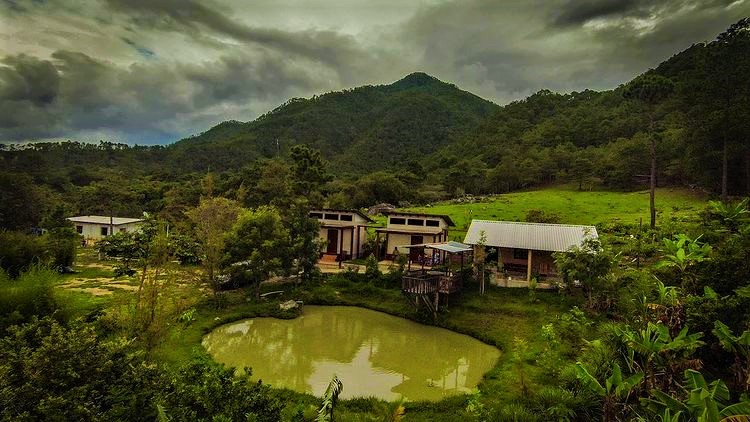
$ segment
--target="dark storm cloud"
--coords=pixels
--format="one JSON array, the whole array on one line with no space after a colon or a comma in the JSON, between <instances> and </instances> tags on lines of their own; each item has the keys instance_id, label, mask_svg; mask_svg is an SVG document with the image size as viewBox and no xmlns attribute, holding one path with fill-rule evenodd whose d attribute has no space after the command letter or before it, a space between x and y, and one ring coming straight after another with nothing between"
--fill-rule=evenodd
<instances>
[{"instance_id":1,"label":"dark storm cloud","mask_svg":"<svg viewBox=\"0 0 750 422\"><path fill-rule=\"evenodd\" d=\"M153 51L145 47L138 45L137 43L126 37L121 37L122 41L128 45L132 47L143 57L147 59L154 58L155 54Z\"/></svg>"},{"instance_id":2,"label":"dark storm cloud","mask_svg":"<svg viewBox=\"0 0 750 422\"><path fill-rule=\"evenodd\" d=\"M213 124L229 119L250 120L294 96L305 96L366 84L391 82L419 69L501 104L546 88L558 91L613 88L697 42L708 41L741 18L750 15L750 0L531 0L527 1L461 0L426 2L418 7L398 2L386 2L400 16L386 23L368 21L368 4L359 0L358 22L347 21L345 30L340 23L347 18L347 5L335 6L316 0L299 3L281 0L289 14L253 15L277 7L272 1L206 0L93 0L68 1L0 0L0 142L50 137L116 136L130 142L165 142L205 130ZM316 21L308 16L314 7Z\"/></svg>"},{"instance_id":3,"label":"dark storm cloud","mask_svg":"<svg viewBox=\"0 0 750 422\"><path fill-rule=\"evenodd\" d=\"M259 45L319 62L336 70L343 83L352 83L357 80L357 76L368 69L368 63L373 60L372 55L366 52L353 37L328 30L308 30L296 32L285 31L269 28L254 28L238 22L224 14L218 5L194 0L105 0L113 9L127 15L133 25L162 30L182 32L200 39L205 38L205 31L211 31L217 36L229 37L235 40Z\"/></svg>"},{"instance_id":4,"label":"dark storm cloud","mask_svg":"<svg viewBox=\"0 0 750 422\"><path fill-rule=\"evenodd\" d=\"M132 135L131 141L144 143L164 140L186 129L196 132L225 119L227 108L234 107L250 115L262 112L247 104L263 104L265 108L274 107L277 95L290 96L313 89L315 82L293 64L286 63L269 53L251 56L235 55L197 65L152 63L132 65L124 68L77 52L56 51L50 60L39 60L25 55L5 57L0 72L0 139L11 140L51 137L84 131L106 131ZM223 104L223 108L211 111L216 104Z\"/></svg>"},{"instance_id":5,"label":"dark storm cloud","mask_svg":"<svg viewBox=\"0 0 750 422\"><path fill-rule=\"evenodd\" d=\"M569 0L561 4L553 20L553 24L562 26L575 25L579 25L596 18L626 15L644 16L647 12L647 6L652 3L657 3L652 1L634 0Z\"/></svg>"}]
</instances>

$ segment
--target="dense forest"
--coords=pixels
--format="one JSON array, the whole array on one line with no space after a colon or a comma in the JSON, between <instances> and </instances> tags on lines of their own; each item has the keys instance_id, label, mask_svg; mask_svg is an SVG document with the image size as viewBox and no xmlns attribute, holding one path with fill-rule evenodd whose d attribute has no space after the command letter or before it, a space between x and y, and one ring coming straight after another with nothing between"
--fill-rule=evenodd
<instances>
[{"instance_id":1,"label":"dense forest","mask_svg":"<svg viewBox=\"0 0 750 422\"><path fill-rule=\"evenodd\" d=\"M26 226L38 224L49 202L63 201L75 213L102 212L103 204L91 191L113 185L124 194L107 199L118 203L113 212L124 215L149 211L171 218L175 208L198 203L194 183L210 171L216 175L216 190L234 197L243 192L248 206L264 200L252 197L267 184L278 184L288 169L292 145L307 145L331 164L332 177L324 192L329 205L362 207L381 202L423 203L464 194L500 193L554 183L576 183L580 188L641 189L648 185L650 140L654 140L657 184L688 186L725 196L750 193L750 77L750 38L747 20L741 20L709 43L693 45L638 78L660 75L674 86L667 96L652 104L624 96L626 87L639 79L609 91L586 91L563 94L546 90L501 107L423 73L414 73L390 85L368 86L301 99L292 99L250 123L228 121L171 145L147 147L102 142L98 145L75 142L0 145L0 193L5 208L0 213L3 226L20 226L10 220L29 204L38 204L24 218Z\"/></svg>"}]
</instances>

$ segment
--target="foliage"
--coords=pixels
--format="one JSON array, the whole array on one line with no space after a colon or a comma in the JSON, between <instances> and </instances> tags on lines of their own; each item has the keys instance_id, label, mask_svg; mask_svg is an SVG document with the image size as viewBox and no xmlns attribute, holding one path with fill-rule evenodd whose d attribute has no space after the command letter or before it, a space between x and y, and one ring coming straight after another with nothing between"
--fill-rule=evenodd
<instances>
[{"instance_id":1,"label":"foliage","mask_svg":"<svg viewBox=\"0 0 750 422\"><path fill-rule=\"evenodd\" d=\"M608 249L605 249L597 238L587 237L580 246L576 246L565 252L558 252L553 255L559 272L568 286L577 281L579 282L588 298L588 308L594 308L606 309L612 304L612 298L609 292L608 282L612 277L611 273L615 266L615 258Z\"/></svg>"},{"instance_id":2,"label":"foliage","mask_svg":"<svg viewBox=\"0 0 750 422\"><path fill-rule=\"evenodd\" d=\"M157 396L157 401L171 420L182 421L250 420L271 422L280 420L281 404L271 393L268 387L250 379L251 372L248 367L239 375L235 370L216 363L206 356L195 356L187 363L180 367L176 373L172 375L166 384L165 391Z\"/></svg>"},{"instance_id":3,"label":"foliage","mask_svg":"<svg viewBox=\"0 0 750 422\"><path fill-rule=\"evenodd\" d=\"M700 372L689 369L684 372L687 398L683 400L670 395L660 390L652 390L653 398L642 398L642 404L655 414L662 414L668 408L674 416L683 415L698 422L717 422L725 420L733 420L734 415L747 417L750 413L750 402L745 395L737 404L727 404L730 399L730 392L723 381L718 380L708 383Z\"/></svg>"},{"instance_id":4,"label":"foliage","mask_svg":"<svg viewBox=\"0 0 750 422\"><path fill-rule=\"evenodd\" d=\"M334 410L340 394L343 389L343 384L335 374L329 383L324 394L320 409L318 410L318 414L315 420L317 422L332 422L334 419Z\"/></svg>"},{"instance_id":5,"label":"foliage","mask_svg":"<svg viewBox=\"0 0 750 422\"><path fill-rule=\"evenodd\" d=\"M35 316L41 317L55 314L61 308L54 296L53 288L59 277L55 272L47 268L37 265L29 268L14 279L10 278L6 273L0 271L0 337L8 327L30 321Z\"/></svg>"},{"instance_id":6,"label":"foliage","mask_svg":"<svg viewBox=\"0 0 750 422\"><path fill-rule=\"evenodd\" d=\"M152 402L154 394L158 389L160 376L157 370L143 361L143 354L134 349L130 343L120 340L104 342L98 336L93 326L77 323L68 328L49 318L34 319L28 324L12 328L8 336L0 340L0 413L3 420L112 420L116 419L147 420L153 419L154 413Z\"/></svg>"},{"instance_id":7,"label":"foliage","mask_svg":"<svg viewBox=\"0 0 750 422\"><path fill-rule=\"evenodd\" d=\"M13 231L0 230L0 268L12 276L16 276L34 264L46 263L48 257L47 253L48 249L42 238L35 236Z\"/></svg>"},{"instance_id":8,"label":"foliage","mask_svg":"<svg viewBox=\"0 0 750 422\"><path fill-rule=\"evenodd\" d=\"M624 379L620 366L616 363L611 366L611 374L605 381L603 386L594 376L592 376L582 363L578 362L576 366L578 378L584 386L595 393L602 398L603 414L603 420L607 421L622 420L618 417L624 417L630 412L628 403L635 389L641 382L644 376L643 372L636 372Z\"/></svg>"},{"instance_id":9,"label":"foliage","mask_svg":"<svg viewBox=\"0 0 750 422\"><path fill-rule=\"evenodd\" d=\"M205 282L216 296L221 287L218 271L224 252L226 235L235 223L241 210L240 206L234 201L224 198L216 197L202 199L199 205L187 212L187 216L193 222L196 235L200 245L201 257L201 262L205 272Z\"/></svg>"},{"instance_id":10,"label":"foliage","mask_svg":"<svg viewBox=\"0 0 750 422\"><path fill-rule=\"evenodd\" d=\"M260 283L266 280L275 274L281 274L288 266L291 256L291 249L288 229L284 226L280 214L276 208L264 206L253 211L249 210L242 212L226 238L226 253L223 264L232 272L235 283L242 285L247 284L255 286L256 299L260 299Z\"/></svg>"}]
</instances>

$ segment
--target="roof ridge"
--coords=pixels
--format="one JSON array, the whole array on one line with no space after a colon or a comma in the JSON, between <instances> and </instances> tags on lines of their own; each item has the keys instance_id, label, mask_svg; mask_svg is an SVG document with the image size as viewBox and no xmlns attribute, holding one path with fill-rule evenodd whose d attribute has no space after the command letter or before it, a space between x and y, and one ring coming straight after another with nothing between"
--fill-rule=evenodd
<instances>
[{"instance_id":1,"label":"roof ridge","mask_svg":"<svg viewBox=\"0 0 750 422\"><path fill-rule=\"evenodd\" d=\"M564 223L550 223L528 222L511 221L501 220L492 220L476 219L472 219L471 222L497 223L509 224L526 225L554 226L563 227L595 227L595 225L566 224Z\"/></svg>"}]
</instances>

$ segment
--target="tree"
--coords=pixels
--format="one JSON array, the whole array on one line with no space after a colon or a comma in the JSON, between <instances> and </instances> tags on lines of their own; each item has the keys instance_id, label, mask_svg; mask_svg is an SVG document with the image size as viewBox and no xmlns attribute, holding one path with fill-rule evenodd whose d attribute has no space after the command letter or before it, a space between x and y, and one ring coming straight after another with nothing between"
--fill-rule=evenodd
<instances>
[{"instance_id":1,"label":"tree","mask_svg":"<svg viewBox=\"0 0 750 422\"><path fill-rule=\"evenodd\" d=\"M663 101L670 96L674 89L674 83L669 79L652 73L648 73L638 77L623 88L623 96L627 99L637 102L646 108L648 119L648 124L647 128L650 140L650 156L651 160L650 183L650 209L651 217L650 226L654 229L656 222L655 195L657 166L656 155L656 110L658 105Z\"/></svg>"},{"instance_id":2,"label":"tree","mask_svg":"<svg viewBox=\"0 0 750 422\"><path fill-rule=\"evenodd\" d=\"M236 282L243 284L247 283L255 286L256 299L260 299L260 284L275 274L279 274L288 269L291 255L291 248L289 240L289 231L284 225L277 209L269 206L263 206L256 209L242 212L226 239L226 254L224 260L224 265L229 268Z\"/></svg>"},{"instance_id":3,"label":"tree","mask_svg":"<svg viewBox=\"0 0 750 422\"><path fill-rule=\"evenodd\" d=\"M579 281L588 299L588 306L592 309L595 305L594 294L601 294L605 292L605 286L616 263L615 258L608 249L605 249L597 238L587 237L580 246L576 246L564 252L557 252L553 254L557 268L567 285ZM608 307L609 297L605 297L606 300L599 301L598 306Z\"/></svg>"},{"instance_id":4,"label":"tree","mask_svg":"<svg viewBox=\"0 0 750 422\"><path fill-rule=\"evenodd\" d=\"M201 262L205 270L205 281L211 289L215 299L220 289L220 283L218 275L218 271L224 252L226 235L235 223L241 210L239 204L234 201L220 197L202 199L199 205L186 213L195 226L196 235L200 244L202 257Z\"/></svg>"},{"instance_id":5,"label":"tree","mask_svg":"<svg viewBox=\"0 0 750 422\"><path fill-rule=\"evenodd\" d=\"M309 214L310 210L309 203L304 199L296 199L284 212L282 216L285 224L289 231L291 252L295 269L294 273L297 274L302 282L309 281L315 273L321 246L324 241L319 238L319 223L317 219L311 218Z\"/></svg>"},{"instance_id":6,"label":"tree","mask_svg":"<svg viewBox=\"0 0 750 422\"><path fill-rule=\"evenodd\" d=\"M303 144L292 146L290 153L290 157L292 161L292 172L294 176L294 189L296 194L307 198L311 200L311 195L319 196L322 185L333 179L328 170L328 164L322 157L319 151L311 148Z\"/></svg>"}]
</instances>

